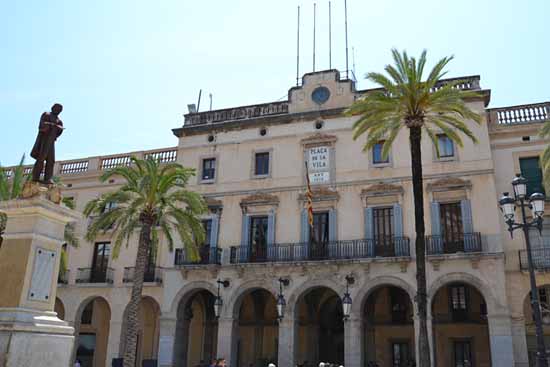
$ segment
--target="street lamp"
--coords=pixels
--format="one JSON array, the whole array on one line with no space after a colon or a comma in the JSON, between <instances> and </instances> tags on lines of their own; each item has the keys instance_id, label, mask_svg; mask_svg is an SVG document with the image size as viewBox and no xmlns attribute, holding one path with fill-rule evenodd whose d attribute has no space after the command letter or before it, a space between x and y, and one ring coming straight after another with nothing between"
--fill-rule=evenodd
<instances>
[{"instance_id":1,"label":"street lamp","mask_svg":"<svg viewBox=\"0 0 550 367\"><path fill-rule=\"evenodd\" d=\"M277 298L277 303L276 303L278 318L281 322L284 317L286 306L286 301L283 294L283 286L288 286L289 284L289 279L278 278L278 282L279 280L280 291Z\"/></svg>"},{"instance_id":2,"label":"street lamp","mask_svg":"<svg viewBox=\"0 0 550 367\"><path fill-rule=\"evenodd\" d=\"M514 192L514 198L510 197L506 191L499 202L506 223L512 238L514 230L521 229L524 235L527 254L531 293L531 305L536 328L537 348L537 367L548 367L541 315L538 292L533 264L529 234L529 228L537 228L540 234L542 230L542 223L543 219L545 198L543 194L534 192L526 203L527 191L527 180L519 174L513 179L512 184ZM518 205L521 210L521 221L515 222L515 210ZM533 220L528 220L526 213L526 208L532 209Z\"/></svg>"},{"instance_id":3,"label":"street lamp","mask_svg":"<svg viewBox=\"0 0 550 367\"><path fill-rule=\"evenodd\" d=\"M220 287L222 284L224 288L227 288L230 284L229 280L223 280L223 281L218 279L217 282L218 286L217 291L217 296L215 297L214 306L214 313L216 318L219 318L220 314L221 308L223 305L223 300L220 295Z\"/></svg>"},{"instance_id":4,"label":"street lamp","mask_svg":"<svg viewBox=\"0 0 550 367\"><path fill-rule=\"evenodd\" d=\"M346 283L346 291L343 297L342 301L344 320L345 320L349 319L351 313L352 299L349 293L349 286L350 284L354 284L355 279L350 275L349 275L345 277Z\"/></svg>"}]
</instances>

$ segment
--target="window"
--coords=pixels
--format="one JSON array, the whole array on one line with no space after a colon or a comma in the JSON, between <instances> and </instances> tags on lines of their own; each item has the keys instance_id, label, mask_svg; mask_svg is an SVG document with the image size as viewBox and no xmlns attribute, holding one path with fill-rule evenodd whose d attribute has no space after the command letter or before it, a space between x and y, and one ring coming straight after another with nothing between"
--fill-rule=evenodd
<instances>
[{"instance_id":1,"label":"window","mask_svg":"<svg viewBox=\"0 0 550 367\"><path fill-rule=\"evenodd\" d=\"M256 153L255 156L255 162L254 175L259 176L264 176L269 174L269 167L270 153L268 152L262 152L260 153Z\"/></svg>"},{"instance_id":2,"label":"window","mask_svg":"<svg viewBox=\"0 0 550 367\"><path fill-rule=\"evenodd\" d=\"M205 240L203 244L203 246L208 246L209 248L211 241L211 235L212 221L211 219L207 219L202 221L202 225L205 232Z\"/></svg>"},{"instance_id":3,"label":"window","mask_svg":"<svg viewBox=\"0 0 550 367\"><path fill-rule=\"evenodd\" d=\"M266 259L267 253L267 243L268 221L268 216L256 216L251 218L250 229L250 238L251 260L254 261L262 261Z\"/></svg>"},{"instance_id":4,"label":"window","mask_svg":"<svg viewBox=\"0 0 550 367\"><path fill-rule=\"evenodd\" d=\"M453 367L472 367L473 363L471 357L472 353L471 352L471 345L470 341L453 341L454 362Z\"/></svg>"},{"instance_id":5,"label":"window","mask_svg":"<svg viewBox=\"0 0 550 367\"><path fill-rule=\"evenodd\" d=\"M437 134L437 140L439 153L439 157L437 158L449 158L454 157L454 146L453 142L447 135L443 134L439 134L438 136Z\"/></svg>"},{"instance_id":6,"label":"window","mask_svg":"<svg viewBox=\"0 0 550 367\"><path fill-rule=\"evenodd\" d=\"M381 141L374 145L372 152L373 156L373 164L385 164L389 163L389 155L384 159L382 152L383 150L383 145L385 141Z\"/></svg>"},{"instance_id":7,"label":"window","mask_svg":"<svg viewBox=\"0 0 550 367\"><path fill-rule=\"evenodd\" d=\"M326 244L329 240L329 212L319 212L313 214L313 231L311 239L313 243L318 244Z\"/></svg>"},{"instance_id":8,"label":"window","mask_svg":"<svg viewBox=\"0 0 550 367\"><path fill-rule=\"evenodd\" d=\"M443 241L444 252L448 253L452 253L464 250L464 238L462 216L462 211L460 202L455 202L451 203L440 203L440 211L441 233Z\"/></svg>"},{"instance_id":9,"label":"window","mask_svg":"<svg viewBox=\"0 0 550 367\"><path fill-rule=\"evenodd\" d=\"M91 272L91 282L97 283L106 281L106 275L110 253L110 243L106 242L104 243L96 243L94 249L94 253Z\"/></svg>"},{"instance_id":10,"label":"window","mask_svg":"<svg viewBox=\"0 0 550 367\"><path fill-rule=\"evenodd\" d=\"M111 210L116 208L117 206L118 205L114 202L113 202L110 201L105 204L105 207L102 213L105 213L110 211Z\"/></svg>"},{"instance_id":11,"label":"window","mask_svg":"<svg viewBox=\"0 0 550 367\"><path fill-rule=\"evenodd\" d=\"M410 357L409 352L409 346L408 342L393 342L391 346L392 350L392 367L405 367L409 365L409 361Z\"/></svg>"},{"instance_id":12,"label":"window","mask_svg":"<svg viewBox=\"0 0 550 367\"><path fill-rule=\"evenodd\" d=\"M376 256L391 256L394 250L393 241L393 207L382 207L380 208L373 208L373 225L375 245L375 252Z\"/></svg>"},{"instance_id":13,"label":"window","mask_svg":"<svg viewBox=\"0 0 550 367\"><path fill-rule=\"evenodd\" d=\"M203 159L202 164L202 180L214 180L215 178L216 159L214 158L210 158L206 159Z\"/></svg>"},{"instance_id":14,"label":"window","mask_svg":"<svg viewBox=\"0 0 550 367\"><path fill-rule=\"evenodd\" d=\"M524 178L527 179L527 195L529 196L535 192L545 193L544 187L542 183L543 176L542 175L542 171L539 164L539 157L530 157L528 158L521 158L519 159L521 173Z\"/></svg>"},{"instance_id":15,"label":"window","mask_svg":"<svg viewBox=\"0 0 550 367\"><path fill-rule=\"evenodd\" d=\"M96 333L80 333L78 337L78 345L76 355L76 359L80 360L82 366L91 366L93 365L95 349L96 349Z\"/></svg>"},{"instance_id":16,"label":"window","mask_svg":"<svg viewBox=\"0 0 550 367\"><path fill-rule=\"evenodd\" d=\"M467 291L464 285L449 286L450 303L452 316L453 321L457 322L461 321L465 321L467 318Z\"/></svg>"}]
</instances>

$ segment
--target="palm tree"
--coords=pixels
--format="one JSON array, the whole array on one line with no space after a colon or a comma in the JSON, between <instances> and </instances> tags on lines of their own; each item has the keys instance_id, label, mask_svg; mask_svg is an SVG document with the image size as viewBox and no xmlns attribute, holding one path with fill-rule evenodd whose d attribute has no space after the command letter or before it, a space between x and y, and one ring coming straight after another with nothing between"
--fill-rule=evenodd
<instances>
[{"instance_id":1,"label":"palm tree","mask_svg":"<svg viewBox=\"0 0 550 367\"><path fill-rule=\"evenodd\" d=\"M186 247L191 256L198 257L196 244L204 241L205 233L199 216L206 211L205 202L199 194L186 190L186 186L190 178L195 174L194 170L177 164L160 165L157 161L151 158L144 160L132 158L130 166L116 168L106 172L99 179L104 182L115 176L123 178L125 182L118 190L103 195L87 204L84 211L85 216L94 215L87 229L86 238L91 243L101 234L111 231L114 240L113 249L113 258L118 257L122 244L128 245L134 234L139 230L139 237L131 297L127 310L126 331L127 338L124 355L124 367L134 367L138 324L138 308L141 300L145 269L149 252L155 249L161 233L166 239L171 252L173 248L175 231Z\"/></svg>"},{"instance_id":2,"label":"palm tree","mask_svg":"<svg viewBox=\"0 0 550 367\"><path fill-rule=\"evenodd\" d=\"M540 160L540 164L543 174L544 185L547 191L550 190L550 144L544 150L541 156ZM544 123L539 132L539 136L542 138L550 138L550 120Z\"/></svg>"},{"instance_id":3,"label":"palm tree","mask_svg":"<svg viewBox=\"0 0 550 367\"><path fill-rule=\"evenodd\" d=\"M380 73L369 73L366 78L382 87L368 93L349 108L347 114L360 116L353 126L355 139L367 133L364 151L368 151L383 140L382 154L387 157L391 147L399 132L408 127L410 147L415 215L415 223L416 239L415 244L416 258L417 302L419 317L419 355L420 367L429 367L431 358L427 330L427 305L425 249L424 197L423 190L421 139L423 131L432 140L438 154L437 132L441 131L454 141L458 146L462 146L462 140L458 132L464 134L474 142L478 141L464 121L471 120L479 124L483 118L464 104L466 99L480 97L478 92L460 90L455 86L462 81L451 83L441 83L441 78L447 73L443 70L454 57L445 57L438 62L430 72L425 81L423 77L426 60L426 51L423 51L418 60L393 48L394 65L388 65L384 68L388 76Z\"/></svg>"}]
</instances>

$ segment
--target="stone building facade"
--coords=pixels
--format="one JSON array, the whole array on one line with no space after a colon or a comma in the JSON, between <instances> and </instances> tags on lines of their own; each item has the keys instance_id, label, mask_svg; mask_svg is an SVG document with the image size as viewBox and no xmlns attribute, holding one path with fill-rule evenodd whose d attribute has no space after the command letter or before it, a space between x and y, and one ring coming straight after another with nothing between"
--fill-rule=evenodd
<instances>
[{"instance_id":1,"label":"stone building facade","mask_svg":"<svg viewBox=\"0 0 550 367\"><path fill-rule=\"evenodd\" d=\"M333 69L304 75L300 86L290 88L287 101L188 114L182 127L172 130L178 139L178 147L57 162L56 171L65 184L64 195L73 199L79 211L90 200L121 185L118 178L102 185L97 178L107 169L128 163L130 156L153 156L164 162L175 161L198 171L189 188L204 195L210 210L203 220L208 236L199 261L188 260L181 244L173 253L161 245L148 268L141 311L143 316L137 352L140 362L157 361L159 366L195 366L214 357L225 357L232 367L264 366L273 360L278 366L313 365L323 361L359 367L375 361L380 366L405 366L416 358L417 332L413 203L407 130L400 133L386 161L378 148L362 153L363 138L352 140L354 118L341 114L363 92ZM482 124L468 123L480 143L464 142L464 147L456 147L443 134L439 135L439 157L428 138L422 139L428 264L429 329L434 366L529 366L528 356L533 347L534 330L528 302L529 287L521 235L509 238L498 207L498 199L517 171L525 173L533 190L541 179L535 161L547 142L536 137L540 124L550 118L550 103L489 109L490 90L481 88L479 76L465 77L456 88L480 90L480 98L467 103L485 117ZM108 232L100 242L67 249L70 269L60 280L56 310L66 320L74 324L79 334L73 353L85 366L106 367L122 355L124 313L129 300L136 245L122 249L118 260L111 259ZM304 204L306 165L307 161L313 190L314 230L309 230ZM537 237L537 269L544 270L550 266L547 234ZM284 319L277 320L276 301L280 291L279 277L290 281L281 289L287 303ZM351 316L344 321L341 298L346 291L348 275L355 280L348 288L352 299ZM542 270L537 276L542 296L550 297L544 286L550 279ZM213 301L218 292L224 301L219 318L214 315ZM77 228L84 234L86 219ZM228 281L227 287L218 285L218 280Z\"/></svg>"}]
</instances>

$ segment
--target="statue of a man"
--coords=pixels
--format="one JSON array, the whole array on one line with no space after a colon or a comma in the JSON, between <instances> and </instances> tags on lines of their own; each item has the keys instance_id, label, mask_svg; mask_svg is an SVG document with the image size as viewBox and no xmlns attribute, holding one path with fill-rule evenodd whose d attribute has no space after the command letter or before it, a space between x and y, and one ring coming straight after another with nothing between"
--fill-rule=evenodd
<instances>
[{"instance_id":1,"label":"statue of a man","mask_svg":"<svg viewBox=\"0 0 550 367\"><path fill-rule=\"evenodd\" d=\"M41 115L38 135L31 153L31 157L37 160L36 161L32 171L32 181L39 182L41 173L44 170L44 175L43 182L50 185L53 174L55 161L55 141L63 133L63 124L58 115L61 113L63 108L61 104L56 103L52 107L50 112L45 112ZM46 163L44 169L44 161Z\"/></svg>"}]
</instances>

